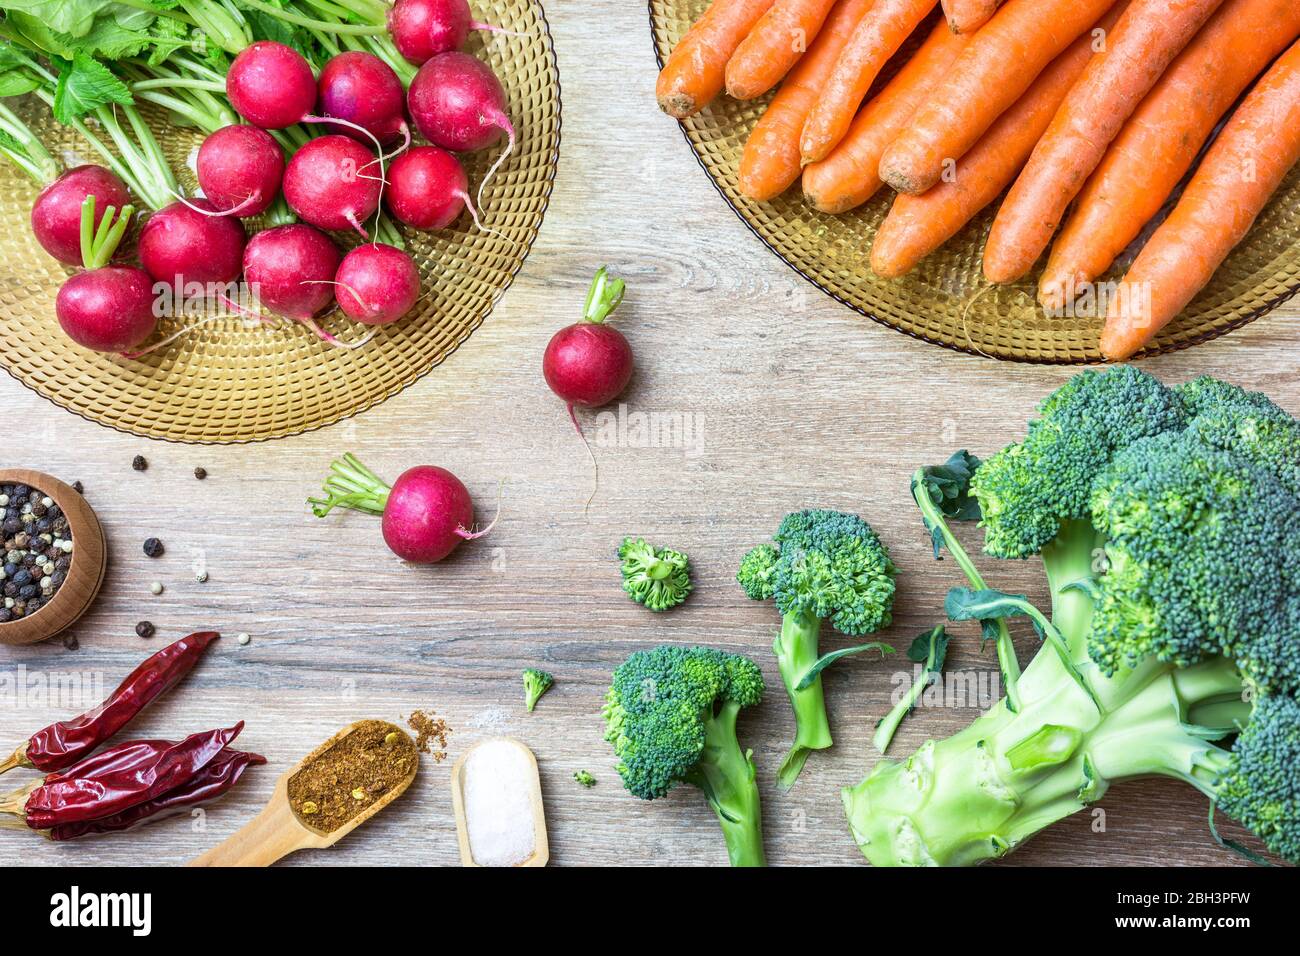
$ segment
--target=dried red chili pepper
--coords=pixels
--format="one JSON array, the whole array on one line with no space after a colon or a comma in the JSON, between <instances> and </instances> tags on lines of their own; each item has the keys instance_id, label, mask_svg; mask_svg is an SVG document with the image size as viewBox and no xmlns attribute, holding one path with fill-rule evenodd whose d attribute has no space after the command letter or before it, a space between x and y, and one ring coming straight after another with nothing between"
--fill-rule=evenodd
<instances>
[{"instance_id":1,"label":"dried red chili pepper","mask_svg":"<svg viewBox=\"0 0 1300 956\"><path fill-rule=\"evenodd\" d=\"M47 829L55 826L110 816L159 797L187 783L237 737L244 725L241 720L231 728L214 730L195 734L178 743L162 741L166 746L156 749L146 758L102 768L92 775L68 774L37 786L27 797L22 808L27 825L33 829Z\"/></svg>"},{"instance_id":2,"label":"dried red chili pepper","mask_svg":"<svg viewBox=\"0 0 1300 956\"><path fill-rule=\"evenodd\" d=\"M46 835L53 841L65 841L89 834L113 832L129 829L146 820L157 820L180 812L184 809L219 797L235 785L247 767L266 763L265 758L258 754L225 748L186 783L152 800L141 803L108 817L59 825L50 829Z\"/></svg>"},{"instance_id":3,"label":"dried red chili pepper","mask_svg":"<svg viewBox=\"0 0 1300 956\"><path fill-rule=\"evenodd\" d=\"M215 632L199 632L178 640L149 657L130 673L105 701L92 710L72 719L54 723L36 733L6 761L0 763L0 773L19 765L47 772L62 770L75 764L115 734L155 699L170 688L192 669L208 646L220 636Z\"/></svg>"}]
</instances>

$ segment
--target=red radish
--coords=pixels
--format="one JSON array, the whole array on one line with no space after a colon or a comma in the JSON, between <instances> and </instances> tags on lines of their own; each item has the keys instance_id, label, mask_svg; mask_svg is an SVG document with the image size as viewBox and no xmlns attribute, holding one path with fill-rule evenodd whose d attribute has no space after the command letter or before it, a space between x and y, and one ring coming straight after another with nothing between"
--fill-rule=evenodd
<instances>
[{"instance_id":1,"label":"red radish","mask_svg":"<svg viewBox=\"0 0 1300 956\"><path fill-rule=\"evenodd\" d=\"M197 199L190 202L176 202L153 214L142 229L138 241L138 253L141 264L154 280L165 282L229 283L241 273L246 236L242 225L236 218L213 215L214 205L205 199Z\"/></svg>"},{"instance_id":2,"label":"red radish","mask_svg":"<svg viewBox=\"0 0 1300 956\"><path fill-rule=\"evenodd\" d=\"M245 248L243 262L244 276L261 304L274 312L299 321L309 321L332 300L331 283L340 262L340 251L330 238L309 225L294 224L271 228L255 234Z\"/></svg>"},{"instance_id":3,"label":"red radish","mask_svg":"<svg viewBox=\"0 0 1300 956\"><path fill-rule=\"evenodd\" d=\"M324 229L341 230L354 229L366 237L362 221L375 213L379 205L382 179L374 154L358 142L346 136L333 134L311 140L294 154L286 168L283 181L283 192L288 205L306 222Z\"/></svg>"},{"instance_id":4,"label":"red radish","mask_svg":"<svg viewBox=\"0 0 1300 956\"><path fill-rule=\"evenodd\" d=\"M387 546L402 559L417 563L434 563L446 557L463 541L480 537L490 531L496 520L481 532L472 532L473 504L467 488L451 472L436 466L418 466L405 470L391 487L367 468L354 455L346 454L331 464L331 471L324 484L326 499L308 498L316 517L324 517L336 506L382 517L382 533Z\"/></svg>"},{"instance_id":5,"label":"red radish","mask_svg":"<svg viewBox=\"0 0 1300 956\"><path fill-rule=\"evenodd\" d=\"M574 406L597 407L607 404L619 395L627 385L633 371L632 351L625 337L605 321L622 300L626 288L622 280L608 278L604 266L596 274L588 293L582 321L559 330L548 343L543 360L543 374L551 390L565 401L577 428Z\"/></svg>"},{"instance_id":6,"label":"red radish","mask_svg":"<svg viewBox=\"0 0 1300 956\"><path fill-rule=\"evenodd\" d=\"M93 226L97 228L107 207L121 209L130 203L129 193L121 179L107 168L88 164L69 169L42 190L31 210L31 226L38 241L47 252L61 262L71 265L82 265L81 238L82 205L87 196L96 196L98 211Z\"/></svg>"},{"instance_id":7,"label":"red radish","mask_svg":"<svg viewBox=\"0 0 1300 956\"><path fill-rule=\"evenodd\" d=\"M421 65L429 59L441 53L458 50L463 46L470 30L505 32L494 26L474 21L467 0L397 0L388 14L388 28L398 52L412 64Z\"/></svg>"},{"instance_id":8,"label":"red radish","mask_svg":"<svg viewBox=\"0 0 1300 956\"><path fill-rule=\"evenodd\" d=\"M408 313L419 297L420 277L411 257L404 252L389 245L374 243L357 246L344 257L334 278L335 298L341 310L352 320L369 325L385 325L397 320Z\"/></svg>"},{"instance_id":9,"label":"red radish","mask_svg":"<svg viewBox=\"0 0 1300 956\"><path fill-rule=\"evenodd\" d=\"M82 202L81 235L82 261L86 269L67 280L57 294L55 308L59 324L71 339L84 347L103 352L122 351L135 347L149 337L158 325L154 305L153 280L140 268L107 265L128 227L133 208L127 204L116 217L112 206L105 209L96 228L95 197L92 193Z\"/></svg>"},{"instance_id":10,"label":"red radish","mask_svg":"<svg viewBox=\"0 0 1300 956\"><path fill-rule=\"evenodd\" d=\"M249 125L231 125L217 130L205 139L197 154L196 173L200 187L214 208L242 218L258 215L270 207L280 189L285 166L283 153L277 142L263 129Z\"/></svg>"},{"instance_id":11,"label":"red radish","mask_svg":"<svg viewBox=\"0 0 1300 956\"><path fill-rule=\"evenodd\" d=\"M321 116L346 120L367 131L384 146L391 145L405 138L409 141L409 130L405 115L405 91L396 73L379 57L363 51L347 51L332 57L322 69L318 86L318 111ZM360 139L364 134L344 126L344 134Z\"/></svg>"},{"instance_id":12,"label":"red radish","mask_svg":"<svg viewBox=\"0 0 1300 956\"><path fill-rule=\"evenodd\" d=\"M388 184L384 194L384 204L399 221L416 228L426 230L441 230L456 220L465 206L470 204L467 176L459 160L450 153L436 146L418 146L409 150L394 161L387 171Z\"/></svg>"},{"instance_id":13,"label":"red radish","mask_svg":"<svg viewBox=\"0 0 1300 956\"><path fill-rule=\"evenodd\" d=\"M226 75L226 93L236 112L250 123L263 129L281 129L304 120L314 108L317 93L315 77L306 59L290 47L273 41L258 41L248 46L236 56Z\"/></svg>"},{"instance_id":14,"label":"red radish","mask_svg":"<svg viewBox=\"0 0 1300 956\"><path fill-rule=\"evenodd\" d=\"M507 154L513 146L515 134L506 112L506 97L500 82L490 68L471 55L454 51L438 55L424 63L412 81L408 93L408 107L419 131L433 144L454 152L472 152L494 145L504 131L508 138Z\"/></svg>"}]
</instances>

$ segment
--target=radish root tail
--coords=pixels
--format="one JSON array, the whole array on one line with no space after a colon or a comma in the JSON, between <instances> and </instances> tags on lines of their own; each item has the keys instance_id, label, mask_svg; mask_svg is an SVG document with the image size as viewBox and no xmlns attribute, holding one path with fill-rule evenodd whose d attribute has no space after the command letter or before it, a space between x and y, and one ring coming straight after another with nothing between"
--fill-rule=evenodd
<instances>
[{"instance_id":1,"label":"radish root tail","mask_svg":"<svg viewBox=\"0 0 1300 956\"><path fill-rule=\"evenodd\" d=\"M569 415L575 429L590 457L593 468L593 483L592 490L584 505L583 513L585 517L589 512L589 508L598 490L599 484L599 468L597 459L577 419L574 404L570 402L567 406Z\"/></svg>"},{"instance_id":2,"label":"radish root tail","mask_svg":"<svg viewBox=\"0 0 1300 956\"><path fill-rule=\"evenodd\" d=\"M516 134L512 123L504 113L499 113L494 119L498 126L507 133L507 144L506 148L491 165L480 184L477 193L477 204L481 210L483 206L483 191L499 168L514 150L516 143Z\"/></svg>"},{"instance_id":3,"label":"radish root tail","mask_svg":"<svg viewBox=\"0 0 1300 956\"><path fill-rule=\"evenodd\" d=\"M503 497L504 479L499 484L497 506L496 512L491 522L483 529L479 531L470 531L459 525L453 532L464 540L474 540L482 537L492 531L500 517Z\"/></svg>"},{"instance_id":4,"label":"radish root tail","mask_svg":"<svg viewBox=\"0 0 1300 956\"><path fill-rule=\"evenodd\" d=\"M170 194L189 209L197 213L207 216L217 218L236 216L251 206L261 201L262 197L260 192L255 192L233 207L223 210L206 210L196 206L175 190L167 189Z\"/></svg>"}]
</instances>

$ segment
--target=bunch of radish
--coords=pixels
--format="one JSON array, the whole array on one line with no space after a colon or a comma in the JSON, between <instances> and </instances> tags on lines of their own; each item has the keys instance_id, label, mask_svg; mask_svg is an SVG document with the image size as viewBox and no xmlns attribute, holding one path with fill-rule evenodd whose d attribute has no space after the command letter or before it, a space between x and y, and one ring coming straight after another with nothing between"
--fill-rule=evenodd
<instances>
[{"instance_id":1,"label":"bunch of radish","mask_svg":"<svg viewBox=\"0 0 1300 956\"><path fill-rule=\"evenodd\" d=\"M156 328L155 284L228 284L244 276L258 308L226 303L263 321L277 315L303 323L331 344L343 344L316 323L325 312L337 309L350 320L372 327L395 322L412 309L420 296L420 276L409 254L375 238L381 207L403 225L424 231L447 228L466 210L479 221L459 155L485 149L505 138L507 145L484 178L484 185L514 148L515 135L501 84L487 65L459 49L470 31L497 29L474 21L465 0L398 0L389 12L388 27L398 52L419 68L407 91L394 69L373 53L350 49L331 58L316 76L307 60L293 48L267 39L249 44L233 59L225 79L226 97L244 123L217 129L204 140L194 161L201 197L181 198L148 216L138 237L139 268L109 264L130 220L128 189L114 173L93 165L72 169L42 191L32 212L32 226L41 245L62 262L85 267L59 294L58 319L71 338L85 347L131 355ZM316 124L329 129L286 156L273 132L298 124ZM281 197L292 214L249 238L243 222L270 211ZM330 232L357 233L367 241L344 255ZM412 145L412 125L429 144Z\"/></svg>"}]
</instances>

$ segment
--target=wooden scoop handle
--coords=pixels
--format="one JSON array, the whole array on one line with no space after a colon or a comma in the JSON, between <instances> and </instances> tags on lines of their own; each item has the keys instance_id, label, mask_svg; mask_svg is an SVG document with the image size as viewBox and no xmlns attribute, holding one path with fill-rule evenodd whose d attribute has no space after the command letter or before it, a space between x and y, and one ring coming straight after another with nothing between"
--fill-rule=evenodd
<instances>
[{"instance_id":1,"label":"wooden scoop handle","mask_svg":"<svg viewBox=\"0 0 1300 956\"><path fill-rule=\"evenodd\" d=\"M278 787L276 794L264 809L247 824L220 844L191 861L188 866L225 867L265 867L302 848L322 845L324 841L301 824L293 813L283 792Z\"/></svg>"}]
</instances>

